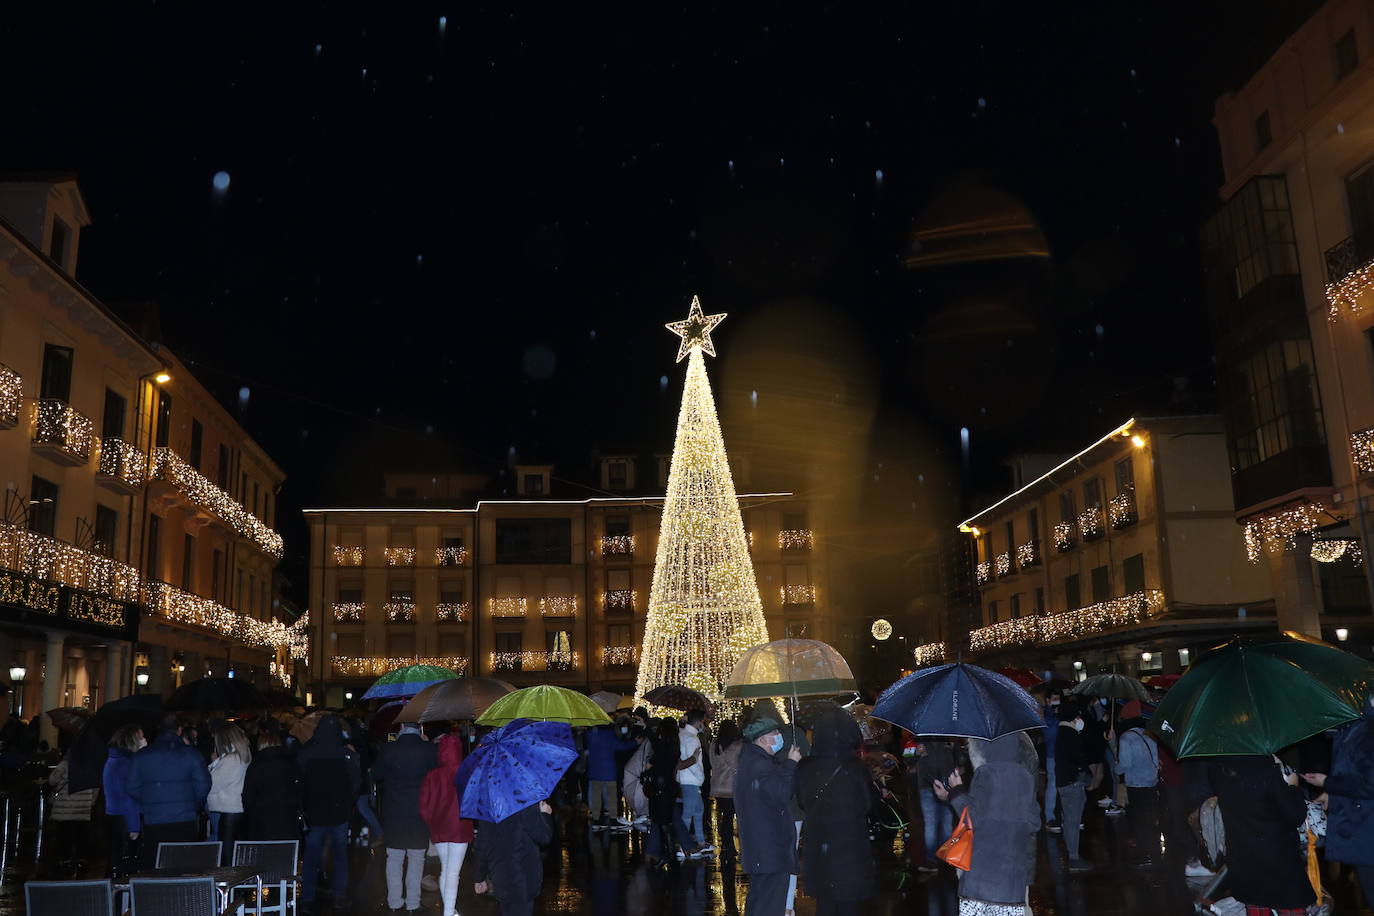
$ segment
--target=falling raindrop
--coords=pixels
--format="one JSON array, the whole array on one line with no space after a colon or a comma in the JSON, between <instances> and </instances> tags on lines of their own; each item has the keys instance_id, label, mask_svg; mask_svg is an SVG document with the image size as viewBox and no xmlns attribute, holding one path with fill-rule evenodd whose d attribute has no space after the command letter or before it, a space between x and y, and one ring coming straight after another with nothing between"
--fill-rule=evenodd
<instances>
[{"instance_id":1,"label":"falling raindrop","mask_svg":"<svg viewBox=\"0 0 1374 916\"><path fill-rule=\"evenodd\" d=\"M884 179L884 173L882 169L875 170L875 183L878 187L882 186Z\"/></svg>"},{"instance_id":2,"label":"falling raindrop","mask_svg":"<svg viewBox=\"0 0 1374 916\"><path fill-rule=\"evenodd\" d=\"M215 173L212 179L212 186L217 193L222 195L228 190L231 180L230 174L227 171L221 170Z\"/></svg>"},{"instance_id":3,"label":"falling raindrop","mask_svg":"<svg viewBox=\"0 0 1374 916\"><path fill-rule=\"evenodd\" d=\"M1105 334L1105 330L1104 326L1100 323L1095 325L1094 332L1098 338L1102 338Z\"/></svg>"},{"instance_id":4,"label":"falling raindrop","mask_svg":"<svg viewBox=\"0 0 1374 916\"><path fill-rule=\"evenodd\" d=\"M668 378L666 375L662 375L659 380L659 386L661 391L666 391L668 384Z\"/></svg>"},{"instance_id":5,"label":"falling raindrop","mask_svg":"<svg viewBox=\"0 0 1374 916\"><path fill-rule=\"evenodd\" d=\"M751 401L751 405L755 408L757 408L758 402L758 394L757 390L752 390L750 395Z\"/></svg>"},{"instance_id":6,"label":"falling raindrop","mask_svg":"<svg viewBox=\"0 0 1374 916\"><path fill-rule=\"evenodd\" d=\"M442 36L445 34L447 22L447 17L442 15L438 19L439 34Z\"/></svg>"},{"instance_id":7,"label":"falling raindrop","mask_svg":"<svg viewBox=\"0 0 1374 916\"><path fill-rule=\"evenodd\" d=\"M246 406L250 398L251 393L249 387L243 385L238 392L238 401L241 406Z\"/></svg>"}]
</instances>

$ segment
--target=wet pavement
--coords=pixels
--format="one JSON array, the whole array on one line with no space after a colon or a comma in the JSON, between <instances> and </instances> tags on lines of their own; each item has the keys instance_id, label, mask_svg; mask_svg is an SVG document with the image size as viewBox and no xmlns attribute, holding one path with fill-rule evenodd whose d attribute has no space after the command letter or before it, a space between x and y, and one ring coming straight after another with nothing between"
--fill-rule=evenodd
<instances>
[{"instance_id":1,"label":"wet pavement","mask_svg":"<svg viewBox=\"0 0 1374 916\"><path fill-rule=\"evenodd\" d=\"M590 831L583 816L560 810L558 837L547 856L544 889L535 912L549 914L681 914L695 916L742 913L748 890L748 879L730 864L714 859L650 866L645 855L645 833ZM1183 863L1165 851L1160 865L1150 869L1135 868L1124 822L1089 808L1082 844L1083 855L1095 865L1092 873L1071 876L1065 871L1060 837L1041 833L1036 879L1030 900L1035 916L1099 916L1193 913L1193 893L1183 876ZM30 878L102 877L103 824L98 822L74 838L87 860L76 870L64 863L73 835L43 828L35 793L19 791L0 797L0 916L24 912L22 882ZM901 830L874 843L879 866L878 894L862 908L866 916L958 916L957 882L947 866L934 876L921 874L909 859ZM356 847L351 849L352 901L346 914L385 913L384 853ZM1328 866L1328 883L1338 916L1371 916L1361 904L1352 871ZM473 894L470 872L464 869L458 911L469 916L497 916L494 902ZM796 902L797 916L811 916L815 908L802 883ZM438 894L425 892L421 914L439 912ZM321 898L318 913L346 916ZM438 874L437 860L429 859L427 872Z\"/></svg>"}]
</instances>

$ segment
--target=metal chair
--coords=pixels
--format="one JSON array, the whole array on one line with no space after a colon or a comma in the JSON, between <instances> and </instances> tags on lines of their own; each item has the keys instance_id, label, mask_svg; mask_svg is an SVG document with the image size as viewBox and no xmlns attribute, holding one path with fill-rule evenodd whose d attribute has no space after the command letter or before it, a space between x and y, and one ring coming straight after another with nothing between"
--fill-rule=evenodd
<instances>
[{"instance_id":1,"label":"metal chair","mask_svg":"<svg viewBox=\"0 0 1374 916\"><path fill-rule=\"evenodd\" d=\"M213 878L207 876L186 878L134 878L130 880L131 901L130 916L219 916L220 895L216 888Z\"/></svg>"},{"instance_id":2,"label":"metal chair","mask_svg":"<svg viewBox=\"0 0 1374 916\"><path fill-rule=\"evenodd\" d=\"M222 842L165 842L159 844L155 864L157 868L215 869L219 867L222 848Z\"/></svg>"},{"instance_id":3,"label":"metal chair","mask_svg":"<svg viewBox=\"0 0 1374 916\"><path fill-rule=\"evenodd\" d=\"M75 880L71 881L29 881L24 884L25 911L30 916L113 916L112 882L108 880Z\"/></svg>"},{"instance_id":4,"label":"metal chair","mask_svg":"<svg viewBox=\"0 0 1374 916\"><path fill-rule=\"evenodd\" d=\"M256 907L248 907L253 912L259 914L265 911L287 916L287 908L294 914L296 907L296 892L298 877L298 854L299 840L282 840L278 841L238 841L234 844L232 865L237 866L252 866L259 869L263 886L276 885L279 895L278 904L274 906L264 906L265 901L259 900ZM256 889L256 884L237 885L233 890Z\"/></svg>"}]
</instances>

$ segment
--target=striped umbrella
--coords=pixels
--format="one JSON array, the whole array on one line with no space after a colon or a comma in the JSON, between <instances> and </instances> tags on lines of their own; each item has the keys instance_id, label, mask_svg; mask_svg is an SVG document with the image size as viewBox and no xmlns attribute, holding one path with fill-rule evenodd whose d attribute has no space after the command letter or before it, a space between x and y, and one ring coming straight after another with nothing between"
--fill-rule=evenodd
<instances>
[{"instance_id":1,"label":"striped umbrella","mask_svg":"<svg viewBox=\"0 0 1374 916\"><path fill-rule=\"evenodd\" d=\"M363 694L362 699L388 699L413 697L426 687L443 681L457 679L460 675L450 669L438 666L417 664L403 667L382 676Z\"/></svg>"}]
</instances>

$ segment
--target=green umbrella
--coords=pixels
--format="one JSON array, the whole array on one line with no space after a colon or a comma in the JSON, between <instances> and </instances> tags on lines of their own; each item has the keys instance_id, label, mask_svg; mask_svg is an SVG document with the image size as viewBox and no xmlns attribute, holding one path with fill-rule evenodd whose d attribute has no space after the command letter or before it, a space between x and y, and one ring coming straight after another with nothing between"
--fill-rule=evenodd
<instances>
[{"instance_id":1,"label":"green umbrella","mask_svg":"<svg viewBox=\"0 0 1374 916\"><path fill-rule=\"evenodd\" d=\"M1283 635L1250 641L1234 640L1207 653L1171 689L1152 717L1150 729L1173 749L1178 758L1225 755L1268 755L1329 729L1359 719L1366 698L1374 688L1374 664L1321 641L1287 631Z\"/></svg>"},{"instance_id":2,"label":"green umbrella","mask_svg":"<svg viewBox=\"0 0 1374 916\"><path fill-rule=\"evenodd\" d=\"M460 675L451 669L434 665L414 664L399 668L380 677L363 695L362 699L386 699L409 698L414 696L430 685L443 681L457 679Z\"/></svg>"},{"instance_id":3,"label":"green umbrella","mask_svg":"<svg viewBox=\"0 0 1374 916\"><path fill-rule=\"evenodd\" d=\"M506 695L490 705L477 721L480 726L500 726L519 718L564 722L573 726L592 726L610 723L610 718L587 696L567 688L551 685L541 685L517 690Z\"/></svg>"}]
</instances>

